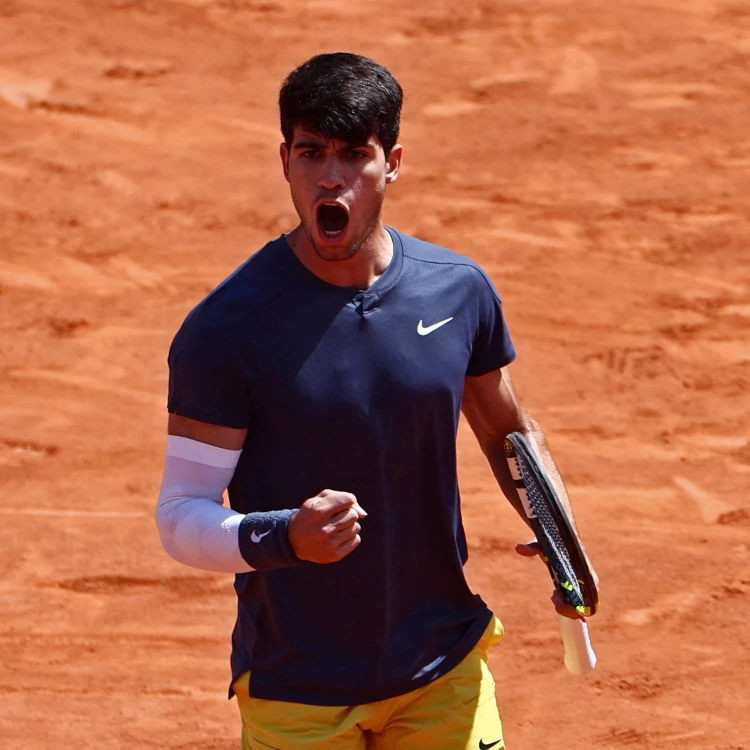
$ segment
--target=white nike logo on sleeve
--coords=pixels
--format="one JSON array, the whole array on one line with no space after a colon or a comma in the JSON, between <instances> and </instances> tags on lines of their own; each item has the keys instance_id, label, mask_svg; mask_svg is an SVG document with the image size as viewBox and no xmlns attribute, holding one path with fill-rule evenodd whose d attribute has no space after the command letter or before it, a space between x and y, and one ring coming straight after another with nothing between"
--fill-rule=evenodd
<instances>
[{"instance_id":1,"label":"white nike logo on sleeve","mask_svg":"<svg viewBox=\"0 0 750 750\"><path fill-rule=\"evenodd\" d=\"M262 534L258 534L256 530L254 529L251 534L251 541L255 543L259 543L264 537L271 533L272 529L270 529Z\"/></svg>"},{"instance_id":2,"label":"white nike logo on sleeve","mask_svg":"<svg viewBox=\"0 0 750 750\"><path fill-rule=\"evenodd\" d=\"M417 327L417 331L420 336L425 336L453 320L453 316L449 318L439 322L426 327L424 327L421 319L419 322Z\"/></svg>"}]
</instances>

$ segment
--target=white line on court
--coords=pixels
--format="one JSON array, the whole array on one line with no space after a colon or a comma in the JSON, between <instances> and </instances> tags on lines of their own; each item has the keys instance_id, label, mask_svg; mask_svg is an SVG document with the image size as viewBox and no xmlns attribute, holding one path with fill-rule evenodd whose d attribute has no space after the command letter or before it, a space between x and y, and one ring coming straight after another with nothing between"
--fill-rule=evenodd
<instances>
[{"instance_id":1,"label":"white line on court","mask_svg":"<svg viewBox=\"0 0 750 750\"><path fill-rule=\"evenodd\" d=\"M42 516L52 515L56 516L79 517L101 517L106 518L110 517L127 518L147 518L149 514L141 512L102 511L69 510L53 508L44 509L24 508L0 508L0 514L15 515Z\"/></svg>"}]
</instances>

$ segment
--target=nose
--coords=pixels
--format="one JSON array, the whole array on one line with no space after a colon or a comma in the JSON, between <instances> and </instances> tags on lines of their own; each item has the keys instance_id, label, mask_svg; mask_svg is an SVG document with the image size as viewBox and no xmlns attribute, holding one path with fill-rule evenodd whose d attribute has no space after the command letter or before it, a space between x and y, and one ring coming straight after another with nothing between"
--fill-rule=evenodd
<instances>
[{"instance_id":1,"label":"nose","mask_svg":"<svg viewBox=\"0 0 750 750\"><path fill-rule=\"evenodd\" d=\"M334 190L344 187L345 183L343 169L339 159L335 156L330 156L323 161L321 173L318 182L319 187L326 190Z\"/></svg>"}]
</instances>

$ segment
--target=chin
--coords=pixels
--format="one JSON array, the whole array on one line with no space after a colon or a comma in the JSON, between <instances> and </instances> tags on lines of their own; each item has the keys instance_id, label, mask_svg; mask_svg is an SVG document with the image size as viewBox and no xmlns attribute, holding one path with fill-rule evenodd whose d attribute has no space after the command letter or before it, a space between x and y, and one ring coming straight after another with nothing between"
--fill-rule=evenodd
<instances>
[{"instance_id":1,"label":"chin","mask_svg":"<svg viewBox=\"0 0 750 750\"><path fill-rule=\"evenodd\" d=\"M315 251L319 258L326 261L337 262L349 260L356 254L359 248L359 244L343 243L335 245L328 243L323 243L313 242L312 244Z\"/></svg>"},{"instance_id":2,"label":"chin","mask_svg":"<svg viewBox=\"0 0 750 750\"><path fill-rule=\"evenodd\" d=\"M348 226L336 236L332 237L326 234L318 222L314 221L310 227L305 229L307 236L317 256L323 260L336 262L347 260L355 256L363 241L352 236L351 228Z\"/></svg>"}]
</instances>

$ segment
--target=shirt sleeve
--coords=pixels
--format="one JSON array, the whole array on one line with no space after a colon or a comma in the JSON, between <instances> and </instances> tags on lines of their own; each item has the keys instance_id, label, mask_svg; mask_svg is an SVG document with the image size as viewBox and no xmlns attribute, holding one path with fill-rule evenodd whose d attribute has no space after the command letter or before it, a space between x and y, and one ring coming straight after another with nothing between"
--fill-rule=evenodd
<instances>
[{"instance_id":1,"label":"shirt sleeve","mask_svg":"<svg viewBox=\"0 0 750 750\"><path fill-rule=\"evenodd\" d=\"M478 326L475 336L471 357L466 375L479 376L506 366L517 357L504 317L501 299L489 277L480 269L476 269L476 296L478 307Z\"/></svg>"},{"instance_id":2,"label":"shirt sleeve","mask_svg":"<svg viewBox=\"0 0 750 750\"><path fill-rule=\"evenodd\" d=\"M207 319L206 310L200 306L191 312L174 338L168 356L169 373L168 412L206 423L245 430L249 425L249 379L247 369L230 340L227 330L219 324Z\"/></svg>"}]
</instances>

